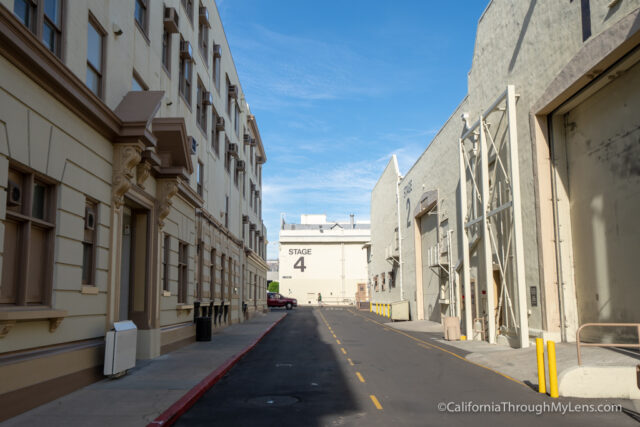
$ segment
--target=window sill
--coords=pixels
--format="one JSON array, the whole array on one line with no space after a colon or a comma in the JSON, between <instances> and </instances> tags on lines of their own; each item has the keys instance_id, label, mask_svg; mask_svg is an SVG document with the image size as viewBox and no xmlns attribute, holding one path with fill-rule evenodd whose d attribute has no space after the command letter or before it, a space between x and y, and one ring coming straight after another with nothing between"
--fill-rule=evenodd
<instances>
[{"instance_id":1,"label":"window sill","mask_svg":"<svg viewBox=\"0 0 640 427\"><path fill-rule=\"evenodd\" d=\"M176 310L184 310L189 311L193 309L195 305L191 304L177 304L176 306Z\"/></svg>"},{"instance_id":2,"label":"window sill","mask_svg":"<svg viewBox=\"0 0 640 427\"><path fill-rule=\"evenodd\" d=\"M170 297L172 295L170 291L164 290L162 292L162 296L165 297Z\"/></svg>"},{"instance_id":3,"label":"window sill","mask_svg":"<svg viewBox=\"0 0 640 427\"><path fill-rule=\"evenodd\" d=\"M185 95L181 92L180 91L179 96L185 104L186 105L190 112L192 112L192 110L191 103L186 99Z\"/></svg>"},{"instance_id":4,"label":"window sill","mask_svg":"<svg viewBox=\"0 0 640 427\"><path fill-rule=\"evenodd\" d=\"M88 295L96 295L99 293L99 289L97 286L87 285L82 285L81 290L81 294Z\"/></svg>"},{"instance_id":5,"label":"window sill","mask_svg":"<svg viewBox=\"0 0 640 427\"><path fill-rule=\"evenodd\" d=\"M10 331L17 321L26 321L41 320L45 319L49 320L49 331L54 332L62 322L68 313L66 310L42 309L29 308L17 308L4 311L0 311L0 339L5 337Z\"/></svg>"}]
</instances>

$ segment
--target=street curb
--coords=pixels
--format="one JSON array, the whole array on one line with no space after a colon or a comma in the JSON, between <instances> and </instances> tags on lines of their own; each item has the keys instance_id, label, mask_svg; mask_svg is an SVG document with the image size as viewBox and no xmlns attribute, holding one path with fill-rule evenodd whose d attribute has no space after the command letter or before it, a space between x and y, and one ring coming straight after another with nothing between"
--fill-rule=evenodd
<instances>
[{"instance_id":1,"label":"street curb","mask_svg":"<svg viewBox=\"0 0 640 427\"><path fill-rule=\"evenodd\" d=\"M238 353L232 356L190 390L160 415L147 425L147 427L170 426L177 421L179 417L192 407L203 394L214 385L243 357L250 351L279 323L287 316L287 312L281 318L276 321L256 339L250 344Z\"/></svg>"}]
</instances>

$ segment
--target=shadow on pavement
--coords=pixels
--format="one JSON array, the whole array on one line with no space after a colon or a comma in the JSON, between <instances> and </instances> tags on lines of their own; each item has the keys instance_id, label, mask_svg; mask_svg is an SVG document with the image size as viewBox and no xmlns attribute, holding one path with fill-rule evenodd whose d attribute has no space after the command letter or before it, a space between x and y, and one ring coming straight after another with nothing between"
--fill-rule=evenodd
<instances>
[{"instance_id":1,"label":"shadow on pavement","mask_svg":"<svg viewBox=\"0 0 640 427\"><path fill-rule=\"evenodd\" d=\"M324 325L320 325L311 308L299 308L288 311L287 317L246 356L217 384L213 387L187 412L178 420L177 425L271 426L293 425L316 426L331 424L329 420L355 415L360 409L342 371L342 364L337 358L332 345L325 343L319 335Z\"/></svg>"}]
</instances>

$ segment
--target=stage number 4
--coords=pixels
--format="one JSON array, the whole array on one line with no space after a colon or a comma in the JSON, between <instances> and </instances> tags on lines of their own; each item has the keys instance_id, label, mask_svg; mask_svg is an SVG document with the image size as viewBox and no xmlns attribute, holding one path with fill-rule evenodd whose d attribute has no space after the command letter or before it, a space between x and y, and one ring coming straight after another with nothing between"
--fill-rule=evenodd
<instances>
[{"instance_id":1,"label":"stage number 4","mask_svg":"<svg viewBox=\"0 0 640 427\"><path fill-rule=\"evenodd\" d=\"M306 267L304 263L304 257L300 257L295 263L293 267L296 269L299 269L303 273L306 268Z\"/></svg>"}]
</instances>

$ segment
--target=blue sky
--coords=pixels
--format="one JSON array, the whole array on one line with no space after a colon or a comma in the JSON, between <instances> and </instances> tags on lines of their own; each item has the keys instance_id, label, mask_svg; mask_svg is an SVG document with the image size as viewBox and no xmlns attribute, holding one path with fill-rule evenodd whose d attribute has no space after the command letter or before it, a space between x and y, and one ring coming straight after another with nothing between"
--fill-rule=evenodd
<instances>
[{"instance_id":1,"label":"blue sky","mask_svg":"<svg viewBox=\"0 0 640 427\"><path fill-rule=\"evenodd\" d=\"M465 95L473 51L477 22L488 1L439 2L428 0L369 1L363 0L216 0L244 93L258 123L268 159L263 172L263 218L268 230L268 258L276 259L280 214L285 212L288 222L298 222L301 213L326 213L330 220L346 220L351 212L359 219L370 219L370 192L392 154L396 153L402 174L408 170Z\"/></svg>"}]
</instances>

